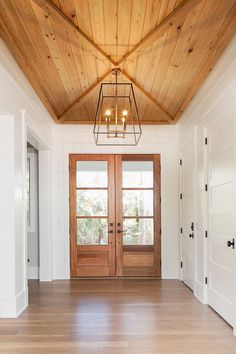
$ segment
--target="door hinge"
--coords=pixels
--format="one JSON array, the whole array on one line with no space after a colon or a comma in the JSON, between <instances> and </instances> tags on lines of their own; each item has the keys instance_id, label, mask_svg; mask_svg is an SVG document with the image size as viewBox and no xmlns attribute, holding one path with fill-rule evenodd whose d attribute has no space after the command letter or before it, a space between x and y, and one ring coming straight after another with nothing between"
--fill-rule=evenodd
<instances>
[{"instance_id":1,"label":"door hinge","mask_svg":"<svg viewBox=\"0 0 236 354\"><path fill-rule=\"evenodd\" d=\"M205 145L209 144L208 143L208 139L206 137L205 139Z\"/></svg>"},{"instance_id":2,"label":"door hinge","mask_svg":"<svg viewBox=\"0 0 236 354\"><path fill-rule=\"evenodd\" d=\"M161 258L160 260L160 267L162 265Z\"/></svg>"},{"instance_id":3,"label":"door hinge","mask_svg":"<svg viewBox=\"0 0 236 354\"><path fill-rule=\"evenodd\" d=\"M160 227L160 235L162 230Z\"/></svg>"},{"instance_id":4,"label":"door hinge","mask_svg":"<svg viewBox=\"0 0 236 354\"><path fill-rule=\"evenodd\" d=\"M205 191L208 191L208 186L209 185L205 184Z\"/></svg>"},{"instance_id":5,"label":"door hinge","mask_svg":"<svg viewBox=\"0 0 236 354\"><path fill-rule=\"evenodd\" d=\"M205 234L205 238L209 237L208 236L208 231L206 229Z\"/></svg>"},{"instance_id":6,"label":"door hinge","mask_svg":"<svg viewBox=\"0 0 236 354\"><path fill-rule=\"evenodd\" d=\"M205 284L209 283L208 282L208 278L206 276L205 278Z\"/></svg>"},{"instance_id":7,"label":"door hinge","mask_svg":"<svg viewBox=\"0 0 236 354\"><path fill-rule=\"evenodd\" d=\"M183 232L183 228L181 226L180 231L181 235Z\"/></svg>"},{"instance_id":8,"label":"door hinge","mask_svg":"<svg viewBox=\"0 0 236 354\"><path fill-rule=\"evenodd\" d=\"M180 166L182 166L182 159L180 159Z\"/></svg>"},{"instance_id":9,"label":"door hinge","mask_svg":"<svg viewBox=\"0 0 236 354\"><path fill-rule=\"evenodd\" d=\"M181 192L180 194L180 198L182 201L183 196Z\"/></svg>"},{"instance_id":10,"label":"door hinge","mask_svg":"<svg viewBox=\"0 0 236 354\"><path fill-rule=\"evenodd\" d=\"M180 262L180 267L183 268L183 261Z\"/></svg>"}]
</instances>

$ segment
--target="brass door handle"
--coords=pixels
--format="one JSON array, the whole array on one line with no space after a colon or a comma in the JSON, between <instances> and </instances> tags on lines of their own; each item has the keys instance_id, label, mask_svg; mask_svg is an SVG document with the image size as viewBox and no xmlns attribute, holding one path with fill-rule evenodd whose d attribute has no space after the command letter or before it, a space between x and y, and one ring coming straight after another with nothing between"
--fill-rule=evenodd
<instances>
[{"instance_id":1,"label":"brass door handle","mask_svg":"<svg viewBox=\"0 0 236 354\"><path fill-rule=\"evenodd\" d=\"M118 230L117 233L120 234L124 232L124 230Z\"/></svg>"}]
</instances>

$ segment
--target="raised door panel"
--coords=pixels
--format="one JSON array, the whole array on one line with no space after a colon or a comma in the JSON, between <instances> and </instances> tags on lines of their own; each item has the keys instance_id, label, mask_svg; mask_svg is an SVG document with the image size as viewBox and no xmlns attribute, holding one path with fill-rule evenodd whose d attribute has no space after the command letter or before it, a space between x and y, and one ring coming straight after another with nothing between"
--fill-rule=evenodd
<instances>
[{"instance_id":1,"label":"raised door panel","mask_svg":"<svg viewBox=\"0 0 236 354\"><path fill-rule=\"evenodd\" d=\"M232 325L234 324L233 314L233 310L235 295L235 288L234 284L236 263L236 251L232 244L227 243L235 240L236 232L236 180L235 176L236 162L236 134L234 105L232 103L222 114L222 116L208 129L209 145L209 229L208 256L208 275L209 279L208 290L208 302L214 309Z\"/></svg>"}]
</instances>

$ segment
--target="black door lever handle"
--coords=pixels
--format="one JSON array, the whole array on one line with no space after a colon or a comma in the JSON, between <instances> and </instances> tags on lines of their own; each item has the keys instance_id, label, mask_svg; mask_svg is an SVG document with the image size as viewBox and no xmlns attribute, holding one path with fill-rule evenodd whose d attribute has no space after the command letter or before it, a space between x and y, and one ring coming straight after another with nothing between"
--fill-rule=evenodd
<instances>
[{"instance_id":1,"label":"black door lever handle","mask_svg":"<svg viewBox=\"0 0 236 354\"><path fill-rule=\"evenodd\" d=\"M235 246L235 241L233 238L232 241L227 241L227 245L228 247L232 247L234 250Z\"/></svg>"},{"instance_id":2,"label":"black door lever handle","mask_svg":"<svg viewBox=\"0 0 236 354\"><path fill-rule=\"evenodd\" d=\"M189 238L194 238L194 234L192 233L193 234L189 234Z\"/></svg>"}]
</instances>

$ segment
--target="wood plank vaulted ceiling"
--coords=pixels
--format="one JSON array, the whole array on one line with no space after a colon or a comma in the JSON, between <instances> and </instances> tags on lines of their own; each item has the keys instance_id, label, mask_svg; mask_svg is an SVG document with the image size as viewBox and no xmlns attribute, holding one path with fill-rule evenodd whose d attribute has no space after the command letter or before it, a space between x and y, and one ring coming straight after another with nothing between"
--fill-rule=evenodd
<instances>
[{"instance_id":1,"label":"wood plank vaulted ceiling","mask_svg":"<svg viewBox=\"0 0 236 354\"><path fill-rule=\"evenodd\" d=\"M202 84L236 31L236 0L52 0L0 0L0 34L3 39L56 123L86 124L94 121L100 83L114 80L110 70L118 66L122 72L120 80L134 83L140 117L143 124L172 124L177 121Z\"/></svg>"}]
</instances>

